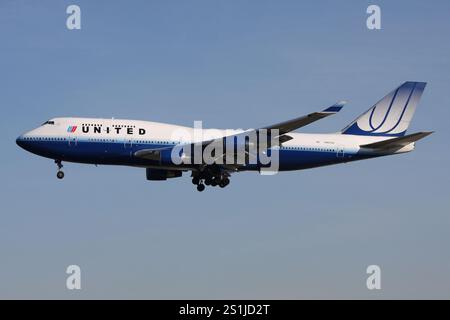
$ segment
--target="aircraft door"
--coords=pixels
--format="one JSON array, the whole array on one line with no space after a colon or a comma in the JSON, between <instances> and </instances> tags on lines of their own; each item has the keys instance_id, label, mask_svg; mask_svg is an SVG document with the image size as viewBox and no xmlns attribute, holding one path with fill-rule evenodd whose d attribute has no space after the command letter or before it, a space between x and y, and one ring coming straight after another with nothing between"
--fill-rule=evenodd
<instances>
[{"instance_id":1,"label":"aircraft door","mask_svg":"<svg viewBox=\"0 0 450 320\"><path fill-rule=\"evenodd\" d=\"M124 147L125 149L132 148L133 146L133 139L128 137L127 136L124 140Z\"/></svg>"},{"instance_id":2,"label":"aircraft door","mask_svg":"<svg viewBox=\"0 0 450 320\"><path fill-rule=\"evenodd\" d=\"M336 150L336 154L337 158L344 158L345 154L345 151L344 146L340 145L338 145Z\"/></svg>"},{"instance_id":3,"label":"aircraft door","mask_svg":"<svg viewBox=\"0 0 450 320\"><path fill-rule=\"evenodd\" d=\"M77 146L77 138L73 136L69 136L68 139L68 144L70 147L74 147Z\"/></svg>"}]
</instances>

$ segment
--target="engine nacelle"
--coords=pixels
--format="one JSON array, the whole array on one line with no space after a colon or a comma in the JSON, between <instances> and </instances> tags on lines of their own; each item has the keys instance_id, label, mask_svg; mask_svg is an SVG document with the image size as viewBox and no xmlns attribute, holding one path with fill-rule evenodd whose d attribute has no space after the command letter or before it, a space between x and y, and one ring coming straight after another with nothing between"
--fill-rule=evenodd
<instances>
[{"instance_id":1,"label":"engine nacelle","mask_svg":"<svg viewBox=\"0 0 450 320\"><path fill-rule=\"evenodd\" d=\"M146 171L146 176L147 180L157 181L166 180L170 178L174 178L181 177L182 175L182 171L178 170L169 170L153 169L147 168Z\"/></svg>"}]
</instances>

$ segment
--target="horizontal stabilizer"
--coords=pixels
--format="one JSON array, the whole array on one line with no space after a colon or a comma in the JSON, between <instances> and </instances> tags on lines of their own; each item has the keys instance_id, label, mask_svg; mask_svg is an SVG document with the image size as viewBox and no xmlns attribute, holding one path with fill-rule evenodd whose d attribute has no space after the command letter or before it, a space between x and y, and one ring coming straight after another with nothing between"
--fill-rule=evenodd
<instances>
[{"instance_id":1,"label":"horizontal stabilizer","mask_svg":"<svg viewBox=\"0 0 450 320\"><path fill-rule=\"evenodd\" d=\"M433 133L434 132L419 132L414 134L406 135L401 137L389 139L373 143L363 145L359 146L363 148L378 149L386 149L401 148L411 143L419 140Z\"/></svg>"}]
</instances>

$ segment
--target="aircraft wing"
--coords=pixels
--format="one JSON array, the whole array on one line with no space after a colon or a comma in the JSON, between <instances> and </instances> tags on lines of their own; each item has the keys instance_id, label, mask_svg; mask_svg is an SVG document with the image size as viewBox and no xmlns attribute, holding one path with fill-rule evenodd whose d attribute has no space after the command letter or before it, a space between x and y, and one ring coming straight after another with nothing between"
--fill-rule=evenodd
<instances>
[{"instance_id":1,"label":"aircraft wing","mask_svg":"<svg viewBox=\"0 0 450 320\"><path fill-rule=\"evenodd\" d=\"M292 131L305 126L311 123L331 115L335 114L341 110L346 103L346 101L340 101L322 111L318 112L314 112L304 116L272 125L262 128L269 130L274 129L278 129L280 134L281 135Z\"/></svg>"},{"instance_id":2,"label":"aircraft wing","mask_svg":"<svg viewBox=\"0 0 450 320\"><path fill-rule=\"evenodd\" d=\"M236 137L248 135L254 132L258 133L261 130L267 130L272 140L267 145L268 148L277 144L280 145L283 143L292 139L293 138L285 133L287 133L307 125L311 123L339 112L345 104L345 101L340 101L320 112L314 112L304 116L298 117L293 119L257 129L248 130L240 133L216 139L207 140L200 142L192 143L181 146L187 148L201 145L203 148L214 142L223 142L232 137ZM172 149L174 147L167 147L165 148L145 149L135 152L135 157L151 160L159 160L162 153ZM272 130L278 130L278 134L273 134ZM276 143L274 138L278 138ZM223 156L219 154L219 158Z\"/></svg>"},{"instance_id":3,"label":"aircraft wing","mask_svg":"<svg viewBox=\"0 0 450 320\"><path fill-rule=\"evenodd\" d=\"M341 110L346 103L346 101L340 101L320 112L314 112L307 115L299 117L289 120L257 129L249 130L244 132L229 136L225 137L219 139L229 138L234 136L247 135L253 131L257 132L263 129L268 131L268 134L272 130L278 130L278 135L272 135L273 138L278 136L280 144L284 142L288 141L293 138L285 134L292 131L293 131L321 119L335 114ZM207 145L218 139L214 140L210 140L201 142L202 145Z\"/></svg>"}]
</instances>

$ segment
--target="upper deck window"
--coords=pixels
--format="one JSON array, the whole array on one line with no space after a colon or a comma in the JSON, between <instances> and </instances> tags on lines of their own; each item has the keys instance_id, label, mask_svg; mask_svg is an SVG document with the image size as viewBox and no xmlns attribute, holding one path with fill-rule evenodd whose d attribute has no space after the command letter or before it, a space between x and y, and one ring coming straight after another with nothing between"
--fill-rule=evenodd
<instances>
[{"instance_id":1,"label":"upper deck window","mask_svg":"<svg viewBox=\"0 0 450 320\"><path fill-rule=\"evenodd\" d=\"M54 125L56 123L53 121L47 121L45 122L41 125L46 125L46 124L50 125Z\"/></svg>"}]
</instances>

